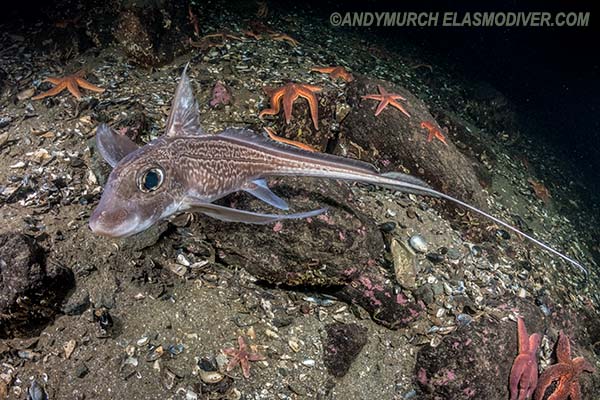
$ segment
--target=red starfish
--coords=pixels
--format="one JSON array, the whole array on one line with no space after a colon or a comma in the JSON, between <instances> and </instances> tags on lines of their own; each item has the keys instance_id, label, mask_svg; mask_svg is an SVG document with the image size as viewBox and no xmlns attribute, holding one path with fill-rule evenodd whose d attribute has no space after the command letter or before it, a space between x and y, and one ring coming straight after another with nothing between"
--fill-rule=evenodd
<instances>
[{"instance_id":1,"label":"red starfish","mask_svg":"<svg viewBox=\"0 0 600 400\"><path fill-rule=\"evenodd\" d=\"M266 357L257 353L249 353L247 350L247 346L242 336L238 336L238 341L239 349L229 348L221 350L227 356L233 357L227 365L226 370L229 372L239 364L242 369L243 375L247 380L250 375L250 368L249 361L256 361L265 360Z\"/></svg>"},{"instance_id":2,"label":"red starfish","mask_svg":"<svg viewBox=\"0 0 600 400\"><path fill-rule=\"evenodd\" d=\"M341 79L346 82L350 82L354 79L351 73L348 72L345 68L341 66L335 67L313 67L310 72L318 72L325 73L329 74L332 79Z\"/></svg>"},{"instance_id":3,"label":"red starfish","mask_svg":"<svg viewBox=\"0 0 600 400\"><path fill-rule=\"evenodd\" d=\"M318 99L314 93L323 89L317 86L307 84L295 83L291 82L275 90L266 89L267 93L270 97L270 102L271 108L263 110L259 114L259 119L264 115L275 115L279 113L280 109L280 100L282 99L286 123L289 123L291 120L293 104L300 96L308 100L311 116L315 129L318 129Z\"/></svg>"},{"instance_id":4,"label":"red starfish","mask_svg":"<svg viewBox=\"0 0 600 400\"><path fill-rule=\"evenodd\" d=\"M432 123L427 121L423 121L422 123L421 121L421 128L427 129L429 132L429 134L427 138L427 142L431 142L432 141L434 137L442 142L447 145L447 143L444 136L439 129L437 129L435 125Z\"/></svg>"},{"instance_id":5,"label":"red starfish","mask_svg":"<svg viewBox=\"0 0 600 400\"><path fill-rule=\"evenodd\" d=\"M410 118L410 114L406 111L402 105L395 100L401 100L405 101L406 99L398 94L392 93L388 93L382 86L378 85L379 94L373 94L362 96L362 99L370 99L380 101L380 103L376 109L375 116L378 116L388 104L396 108L402 112L408 117Z\"/></svg>"},{"instance_id":6,"label":"red starfish","mask_svg":"<svg viewBox=\"0 0 600 400\"><path fill-rule=\"evenodd\" d=\"M37 100L56 95L66 89L74 96L79 99L83 96L77 87L81 87L96 92L101 93L106 90L94 85L83 79L84 71L80 71L74 74L61 77L48 77L43 81L49 82L55 85L55 87L47 91L32 97L32 100Z\"/></svg>"},{"instance_id":7,"label":"red starfish","mask_svg":"<svg viewBox=\"0 0 600 400\"><path fill-rule=\"evenodd\" d=\"M519 355L515 358L510 375L510 400L524 400L530 397L533 393L537 385L538 376L537 359L537 353L541 339L538 333L533 334L529 337L523 319L518 317L518 331Z\"/></svg>"},{"instance_id":8,"label":"red starfish","mask_svg":"<svg viewBox=\"0 0 600 400\"><path fill-rule=\"evenodd\" d=\"M571 360L571 351L569 339L561 330L556 349L556 353L558 361L557 363L547 368L540 376L535 399L540 400L544 397L545 391L552 382L558 380L557 388L548 398L548 400L565 400L570 397L573 400L581 400L581 389L578 380L580 374L584 371L592 373L596 370L589 362L582 357L577 357Z\"/></svg>"}]
</instances>

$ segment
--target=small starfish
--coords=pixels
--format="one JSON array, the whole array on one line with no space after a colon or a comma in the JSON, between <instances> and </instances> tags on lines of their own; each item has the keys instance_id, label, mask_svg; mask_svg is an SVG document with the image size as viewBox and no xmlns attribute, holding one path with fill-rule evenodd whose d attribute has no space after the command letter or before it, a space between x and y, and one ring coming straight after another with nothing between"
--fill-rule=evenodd
<instances>
[{"instance_id":1,"label":"small starfish","mask_svg":"<svg viewBox=\"0 0 600 400\"><path fill-rule=\"evenodd\" d=\"M512 366L510 376L510 400L524 400L530 397L533 393L537 385L538 376L537 355L541 337L538 333L533 334L529 337L523 319L519 317L517 322L518 332L518 346L519 354L515 359Z\"/></svg>"},{"instance_id":2,"label":"small starfish","mask_svg":"<svg viewBox=\"0 0 600 400\"><path fill-rule=\"evenodd\" d=\"M309 145L296 141L278 136L274 130L272 128L268 127L264 127L264 129L272 140L286 144L290 145L312 152L316 152L316 149Z\"/></svg>"},{"instance_id":3,"label":"small starfish","mask_svg":"<svg viewBox=\"0 0 600 400\"><path fill-rule=\"evenodd\" d=\"M259 114L259 119L264 115L275 115L279 113L280 109L280 100L282 100L283 104L285 119L288 124L291 120L293 104L299 97L305 98L308 102L314 127L318 130L318 100L314 92L322 91L322 88L317 86L307 84L295 83L291 82L275 90L266 89L267 93L270 97L270 102L271 108L263 110Z\"/></svg>"},{"instance_id":4,"label":"small starfish","mask_svg":"<svg viewBox=\"0 0 600 400\"><path fill-rule=\"evenodd\" d=\"M213 39L220 38L223 42L227 39L237 40L238 41L242 41L242 38L239 37L232 34L228 32L216 32L218 33L208 34L202 37L201 39Z\"/></svg>"},{"instance_id":5,"label":"small starfish","mask_svg":"<svg viewBox=\"0 0 600 400\"><path fill-rule=\"evenodd\" d=\"M556 389L548 398L548 400L566 400L570 397L571 400L582 400L580 385L578 381L580 374L584 371L592 373L595 372L595 368L586 360L582 357L577 357L571 360L571 351L569 339L561 330L556 349L557 363L549 367L541 374L536 391L535 399L540 400L544 397L545 391L552 382L558 381Z\"/></svg>"},{"instance_id":6,"label":"small starfish","mask_svg":"<svg viewBox=\"0 0 600 400\"><path fill-rule=\"evenodd\" d=\"M420 127L426 129L430 132L427 138L427 142L431 142L432 141L434 137L442 142L447 145L447 143L444 136L439 129L437 129L435 125L433 123L426 121L422 121Z\"/></svg>"},{"instance_id":7,"label":"small starfish","mask_svg":"<svg viewBox=\"0 0 600 400\"><path fill-rule=\"evenodd\" d=\"M252 38L256 40L261 40L261 36L253 31L249 30L242 30L242 33L246 36Z\"/></svg>"},{"instance_id":8,"label":"small starfish","mask_svg":"<svg viewBox=\"0 0 600 400\"><path fill-rule=\"evenodd\" d=\"M49 82L55 85L55 87L32 98L32 100L37 100L56 95L66 89L79 100L82 96L79 87L100 93L106 90L94 85L83 79L84 73L82 70L74 74L61 77L48 77L44 79L44 82Z\"/></svg>"},{"instance_id":9,"label":"small starfish","mask_svg":"<svg viewBox=\"0 0 600 400\"><path fill-rule=\"evenodd\" d=\"M232 370L239 364L242 369L243 375L247 380L250 375L250 366L249 361L256 361L265 360L266 357L257 353L249 353L247 350L247 346L242 336L238 336L238 350L231 348L223 349L222 352L228 356L233 357L228 364L226 368L228 372Z\"/></svg>"},{"instance_id":10,"label":"small starfish","mask_svg":"<svg viewBox=\"0 0 600 400\"><path fill-rule=\"evenodd\" d=\"M274 33L270 34L270 36L273 40L286 42L290 44L294 47L298 46L299 42L288 35L287 34L279 33Z\"/></svg>"},{"instance_id":11,"label":"small starfish","mask_svg":"<svg viewBox=\"0 0 600 400\"><path fill-rule=\"evenodd\" d=\"M335 67L313 67L310 72L318 72L325 73L329 74L332 79L342 79L347 82L351 82L354 79L351 73L348 72L345 68L341 66Z\"/></svg>"},{"instance_id":12,"label":"small starfish","mask_svg":"<svg viewBox=\"0 0 600 400\"><path fill-rule=\"evenodd\" d=\"M373 94L362 96L362 99L368 99L380 101L380 103L376 109L375 116L377 116L385 109L388 104L396 108L402 112L408 117L410 118L410 114L406 111L402 105L395 100L401 100L405 101L405 98L397 94L393 93L389 93L380 85L378 85L379 94Z\"/></svg>"}]
</instances>

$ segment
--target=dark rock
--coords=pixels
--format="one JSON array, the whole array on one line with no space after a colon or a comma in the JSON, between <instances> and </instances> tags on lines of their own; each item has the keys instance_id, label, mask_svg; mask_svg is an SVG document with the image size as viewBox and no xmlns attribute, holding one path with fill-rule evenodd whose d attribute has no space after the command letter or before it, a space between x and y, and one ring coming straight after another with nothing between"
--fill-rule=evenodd
<instances>
[{"instance_id":1,"label":"dark rock","mask_svg":"<svg viewBox=\"0 0 600 400\"><path fill-rule=\"evenodd\" d=\"M35 334L58 312L61 303L68 291L73 286L74 278L71 270L55 263L46 263L45 253L35 240L25 235L16 233L5 233L0 235L0 288L0 337L6 337L14 334L29 335Z\"/></svg>"},{"instance_id":2,"label":"dark rock","mask_svg":"<svg viewBox=\"0 0 600 400\"><path fill-rule=\"evenodd\" d=\"M409 300L401 294L396 294L390 277L385 277L378 260L383 260L384 244L382 234L375 221L360 211L347 184L342 182L300 178L285 178L269 182L274 192L286 199L294 211L315 209L326 206L330 209L326 214L309 219L284 221L279 224L262 226L219 222L215 220L200 218L202 225L191 229L203 234L213 243L222 262L243 267L256 277L270 283L294 286L304 285L316 287L327 287L342 300L359 305L367 310L377 322L393 329L405 326L419 316L423 307ZM259 201L244 194L238 194L228 198L236 203L236 208L265 212L272 212Z\"/></svg>"},{"instance_id":3,"label":"dark rock","mask_svg":"<svg viewBox=\"0 0 600 400\"><path fill-rule=\"evenodd\" d=\"M180 1L166 2L142 1L125 4L120 13L116 28L113 32L117 42L130 59L136 63L146 67L158 66L171 61L177 55L182 53L185 49L186 37L179 27L186 26L186 10L184 2Z\"/></svg>"},{"instance_id":4,"label":"dark rock","mask_svg":"<svg viewBox=\"0 0 600 400\"><path fill-rule=\"evenodd\" d=\"M85 364L82 363L76 367L75 372L75 376L79 378L83 378L84 377L89 373L89 369L88 368Z\"/></svg>"},{"instance_id":5,"label":"dark rock","mask_svg":"<svg viewBox=\"0 0 600 400\"><path fill-rule=\"evenodd\" d=\"M327 337L324 347L324 363L329 373L336 377L343 377L348 371L356 358L364 346L367 342L367 328L354 324L334 323L326 327Z\"/></svg>"},{"instance_id":6,"label":"dark rock","mask_svg":"<svg viewBox=\"0 0 600 400\"><path fill-rule=\"evenodd\" d=\"M432 304L435 300L435 298L433 290L431 284L428 283L423 285L416 288L414 292L415 297L421 300L427 305Z\"/></svg>"},{"instance_id":7,"label":"dark rock","mask_svg":"<svg viewBox=\"0 0 600 400\"><path fill-rule=\"evenodd\" d=\"M352 205L352 195L346 183L302 178L286 178L277 181L272 180L270 184L274 191L287 200L294 211L329 207L328 213L309 219L283 221L277 225L254 225L227 223L202 218L204 226L198 228L221 252L225 263L243 266L256 277L276 284L320 286L343 285L350 281L352 276L379 258L384 249L383 238L375 222ZM237 208L270 213L263 203L244 194L232 196Z\"/></svg>"},{"instance_id":8,"label":"dark rock","mask_svg":"<svg viewBox=\"0 0 600 400\"><path fill-rule=\"evenodd\" d=\"M365 309L372 317L374 321L390 329L397 329L405 327L419 318L425 310L425 306L422 301L416 302L409 300L403 293L398 292L398 288L392 285L390 279L386 279L381 273L367 272L359 275L346 285L340 288L335 294L339 299L358 305Z\"/></svg>"},{"instance_id":9,"label":"dark rock","mask_svg":"<svg viewBox=\"0 0 600 400\"><path fill-rule=\"evenodd\" d=\"M62 308L62 312L68 315L80 315L91 306L91 302L89 294L86 290L80 290L82 291L77 291L72 294L65 303Z\"/></svg>"},{"instance_id":10,"label":"dark rock","mask_svg":"<svg viewBox=\"0 0 600 400\"><path fill-rule=\"evenodd\" d=\"M466 158L452 142L450 137L446 137L447 146L435 138L431 143L427 141L428 132L420 126L423 121L433 123L436 128L441 129L429 112L426 105L419 99L405 89L385 81L373 80L357 75L355 80L348 85L348 103L354 107L341 124L342 141L351 142L366 150L357 156L362 159L383 167L387 170L398 171L402 167L408 168L412 174L421 178L430 183L436 189L470 202L479 207L486 207L485 197L477 175L473 166L474 162ZM373 100L364 100L360 97L369 94L378 93L377 85L381 85L391 92L397 93L408 99L401 102L412 117L409 118L397 109L388 106L379 116L375 117L374 113L377 102ZM353 148L348 145L344 148Z\"/></svg>"},{"instance_id":11,"label":"dark rock","mask_svg":"<svg viewBox=\"0 0 600 400\"><path fill-rule=\"evenodd\" d=\"M433 263L436 264L443 262L445 258L444 257L443 255L435 252L431 252L426 254L426 258Z\"/></svg>"},{"instance_id":12,"label":"dark rock","mask_svg":"<svg viewBox=\"0 0 600 400\"><path fill-rule=\"evenodd\" d=\"M380 225L380 229L383 231L381 232L390 233L394 231L396 227L396 223L392 221L388 221L390 222L386 222Z\"/></svg>"}]
</instances>

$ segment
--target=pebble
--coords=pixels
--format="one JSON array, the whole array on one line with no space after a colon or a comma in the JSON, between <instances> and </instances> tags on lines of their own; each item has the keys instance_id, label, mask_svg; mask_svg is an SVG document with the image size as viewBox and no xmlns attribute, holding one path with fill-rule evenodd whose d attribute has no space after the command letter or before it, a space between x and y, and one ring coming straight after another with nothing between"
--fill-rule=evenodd
<instances>
[{"instance_id":1,"label":"pebble","mask_svg":"<svg viewBox=\"0 0 600 400\"><path fill-rule=\"evenodd\" d=\"M451 260L458 260L460 257L460 253L457 249L453 248L448 248L446 254L447 258Z\"/></svg>"},{"instance_id":2,"label":"pebble","mask_svg":"<svg viewBox=\"0 0 600 400\"><path fill-rule=\"evenodd\" d=\"M411 248L420 253L426 253L428 250L428 246L426 241L422 236L418 235L413 235L409 240L409 245L410 243Z\"/></svg>"},{"instance_id":3,"label":"pebble","mask_svg":"<svg viewBox=\"0 0 600 400\"><path fill-rule=\"evenodd\" d=\"M380 229L381 231L386 233L390 233L394 231L396 227L396 223L392 221L388 221L380 225Z\"/></svg>"},{"instance_id":4,"label":"pebble","mask_svg":"<svg viewBox=\"0 0 600 400\"><path fill-rule=\"evenodd\" d=\"M315 360L311 359L306 359L301 362L304 366L311 368L315 366L316 364Z\"/></svg>"},{"instance_id":5,"label":"pebble","mask_svg":"<svg viewBox=\"0 0 600 400\"><path fill-rule=\"evenodd\" d=\"M46 400L48 399L47 395L42 387L38 384L36 380L33 380L30 386L27 391L27 400Z\"/></svg>"},{"instance_id":6,"label":"pebble","mask_svg":"<svg viewBox=\"0 0 600 400\"><path fill-rule=\"evenodd\" d=\"M440 253L431 252L426 255L426 258L433 263L436 264L443 262L444 260L445 259L443 255L439 254Z\"/></svg>"},{"instance_id":7,"label":"pebble","mask_svg":"<svg viewBox=\"0 0 600 400\"><path fill-rule=\"evenodd\" d=\"M472 245L474 246L470 246L470 252L473 256L478 257L482 255L482 251L481 247L480 247L476 245Z\"/></svg>"},{"instance_id":8,"label":"pebble","mask_svg":"<svg viewBox=\"0 0 600 400\"><path fill-rule=\"evenodd\" d=\"M177 257L177 262L181 265L186 266L184 267L189 267L191 264L183 254L179 254Z\"/></svg>"},{"instance_id":9,"label":"pebble","mask_svg":"<svg viewBox=\"0 0 600 400\"><path fill-rule=\"evenodd\" d=\"M510 235L507 231L500 229L499 229L495 231L497 237L503 240L508 240L510 239Z\"/></svg>"},{"instance_id":10,"label":"pebble","mask_svg":"<svg viewBox=\"0 0 600 400\"><path fill-rule=\"evenodd\" d=\"M458 326L468 326L473 320L473 319L470 315L462 313L460 314L458 314L456 318Z\"/></svg>"}]
</instances>

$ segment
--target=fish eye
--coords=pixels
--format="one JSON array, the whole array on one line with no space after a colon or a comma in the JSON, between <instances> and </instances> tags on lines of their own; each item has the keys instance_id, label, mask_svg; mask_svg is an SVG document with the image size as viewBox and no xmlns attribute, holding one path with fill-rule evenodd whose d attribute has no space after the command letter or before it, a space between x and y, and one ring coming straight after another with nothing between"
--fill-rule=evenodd
<instances>
[{"instance_id":1,"label":"fish eye","mask_svg":"<svg viewBox=\"0 0 600 400\"><path fill-rule=\"evenodd\" d=\"M138 183L139 189L143 192L151 192L157 190L162 184L164 180L164 174L163 170L159 168L154 167L145 171L141 176Z\"/></svg>"}]
</instances>

